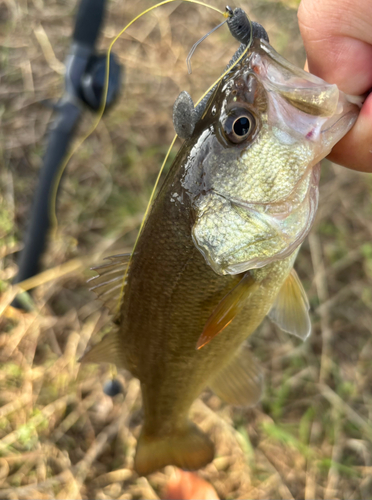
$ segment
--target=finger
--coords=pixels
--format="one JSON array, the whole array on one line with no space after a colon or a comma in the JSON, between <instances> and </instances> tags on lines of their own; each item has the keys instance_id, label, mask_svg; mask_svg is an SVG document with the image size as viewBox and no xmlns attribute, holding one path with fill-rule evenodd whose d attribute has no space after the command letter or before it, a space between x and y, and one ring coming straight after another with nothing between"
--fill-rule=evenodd
<instances>
[{"instance_id":1,"label":"finger","mask_svg":"<svg viewBox=\"0 0 372 500\"><path fill-rule=\"evenodd\" d=\"M372 2L368 0L302 0L298 13L299 25L304 42L310 71L331 83L335 83L346 93L357 95L363 94L372 87Z\"/></svg>"},{"instance_id":2,"label":"finger","mask_svg":"<svg viewBox=\"0 0 372 500\"><path fill-rule=\"evenodd\" d=\"M372 92L363 105L362 109L354 126L342 140L336 144L328 158L337 163L352 169L372 173Z\"/></svg>"},{"instance_id":3,"label":"finger","mask_svg":"<svg viewBox=\"0 0 372 500\"><path fill-rule=\"evenodd\" d=\"M342 91L354 95L361 95L372 88L372 0L302 0L298 14L300 28L308 58L308 67L311 72L331 83L337 84ZM357 170L372 172L372 99L370 95L365 102L356 123L349 133L333 148L330 159L344 166Z\"/></svg>"}]
</instances>

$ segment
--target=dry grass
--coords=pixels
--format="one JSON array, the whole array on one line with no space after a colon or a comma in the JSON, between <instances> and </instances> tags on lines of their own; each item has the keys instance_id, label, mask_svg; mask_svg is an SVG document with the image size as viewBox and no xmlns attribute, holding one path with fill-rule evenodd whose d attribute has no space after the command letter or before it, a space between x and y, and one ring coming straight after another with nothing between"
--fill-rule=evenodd
<instances>
[{"instance_id":1,"label":"dry grass","mask_svg":"<svg viewBox=\"0 0 372 500\"><path fill-rule=\"evenodd\" d=\"M1 111L0 224L0 285L2 293L0 308L5 311L0 320L0 497L6 499L159 498L172 471L171 467L142 479L132 472L133 455L141 421L139 387L136 380L119 373L125 392L113 399L102 393L102 384L110 374L106 367L86 368L77 382L78 360L90 339L108 329L108 317L85 286L92 253L115 253L131 247L161 160L173 135L170 114L171 107L180 90L188 90L196 100L219 74L237 45L223 28L199 47L193 60L193 75L186 75L185 57L191 45L220 20L216 14L187 4L170 4L142 21L119 41L115 50L126 67L125 86L119 103L104 119L93 136L85 142L68 166L59 198L59 231L44 257L46 269L79 258L76 270L39 286L34 292L35 310L27 314L5 307L10 299L9 282L17 271L13 253L19 249L42 157L43 139L52 112L38 103L43 99L60 97L63 84L63 61L68 51L75 1L0 0ZM265 367L266 387L263 401L254 409L231 409L208 391L194 406L195 421L216 441L217 458L199 474L213 484L221 498L247 499L282 498L320 498L367 499L372 497L371 413L372 353L372 265L371 178L327 163L323 169L319 212L314 229L302 248L296 266L309 296L312 309L313 334L304 344L280 332L267 320L252 339L253 348ZM296 1L254 0L249 10L253 18L265 24L274 47L293 61L303 65L304 55L296 23ZM126 22L150 3L111 1L101 44L103 49ZM87 131L94 117L87 112L78 134Z\"/></svg>"}]
</instances>

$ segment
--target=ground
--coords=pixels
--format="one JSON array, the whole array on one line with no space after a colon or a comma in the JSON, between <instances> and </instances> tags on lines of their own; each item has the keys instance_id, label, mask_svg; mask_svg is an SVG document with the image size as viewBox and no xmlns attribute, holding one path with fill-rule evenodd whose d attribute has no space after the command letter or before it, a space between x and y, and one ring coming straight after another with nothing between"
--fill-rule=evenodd
<instances>
[{"instance_id":1,"label":"ground","mask_svg":"<svg viewBox=\"0 0 372 500\"><path fill-rule=\"evenodd\" d=\"M237 46L224 26L198 47L192 61L193 73L188 76L185 61L192 44L222 20L220 16L200 6L177 2L164 6L135 24L115 45L114 51L125 66L125 82L117 104L73 156L66 169L58 199L58 229L44 254L43 269L54 269L53 274L41 276L33 295L36 308L27 314L7 307L14 291L9 285L17 270L16 264L42 158L45 134L53 112L40 101L59 98L63 88L64 60L68 52L76 4L75 0L0 0L1 118L0 155L0 312L0 497L6 499L119 498L123 499L160 498L172 471L171 467L141 479L132 470L134 451L141 424L141 402L138 382L127 374L118 373L125 392L111 399L102 392L103 383L114 374L109 366L86 368L78 378L79 358L89 342L97 340L109 327L109 317L84 283L93 273L88 269L107 255L131 249L158 171L172 137L171 108L180 90L188 90L196 101L221 72ZM295 264L311 302L312 336L304 343L283 333L266 319L250 343L265 369L265 390L261 403L253 409L235 409L225 405L210 392L205 392L192 408L196 422L213 438L218 452L215 461L197 473L213 485L221 499L306 498L368 499L372 497L371 401L372 367L372 243L372 177L323 162L319 209L314 226ZM306 61L296 20L297 0L255 0L241 7L265 26L275 49L300 67ZM103 51L129 20L155 2L111 0L100 46ZM97 117L87 111L75 137L84 138ZM212 4L223 10L226 4L218 0Z\"/></svg>"}]
</instances>

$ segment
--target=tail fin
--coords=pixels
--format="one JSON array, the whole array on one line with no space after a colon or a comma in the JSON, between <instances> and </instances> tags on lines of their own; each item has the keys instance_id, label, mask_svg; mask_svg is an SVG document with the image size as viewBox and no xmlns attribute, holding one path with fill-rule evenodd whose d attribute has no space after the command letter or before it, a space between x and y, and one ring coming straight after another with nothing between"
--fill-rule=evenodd
<instances>
[{"instance_id":1,"label":"tail fin","mask_svg":"<svg viewBox=\"0 0 372 500\"><path fill-rule=\"evenodd\" d=\"M213 460L214 456L214 445L206 435L198 428L193 423L189 422L186 428L182 431L172 435L164 436L154 436L148 437L142 432L138 441L134 464L134 468L139 475L147 475L167 465L174 465L187 470L196 470L204 466Z\"/></svg>"}]
</instances>

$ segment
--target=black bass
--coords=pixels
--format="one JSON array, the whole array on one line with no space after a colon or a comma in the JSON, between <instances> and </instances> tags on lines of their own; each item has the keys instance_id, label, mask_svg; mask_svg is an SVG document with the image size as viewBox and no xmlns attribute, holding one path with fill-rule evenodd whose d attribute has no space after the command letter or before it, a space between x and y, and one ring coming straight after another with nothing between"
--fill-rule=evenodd
<instances>
[{"instance_id":1,"label":"black bass","mask_svg":"<svg viewBox=\"0 0 372 500\"><path fill-rule=\"evenodd\" d=\"M284 330L305 339L310 332L307 297L293 268L296 255L313 222L318 202L319 162L353 125L359 110L338 88L295 67L276 53L266 40L255 38L245 57L219 83L206 104L201 115L185 135L188 139L184 142L156 198L141 234L128 270L122 299L115 315L113 332L107 336L84 357L85 362L111 362L128 370L140 380L143 399L144 421L135 456L135 470L144 475L170 464L191 470L202 467L214 458L214 447L209 438L188 419L190 405L207 385L231 405L252 405L260 399L263 374L244 343L268 314ZM107 264L97 268L99 275L93 281L97 292L112 309L117 304L117 292L121 289L124 272L129 260L126 256L115 256ZM189 95L184 94L179 103L190 101Z\"/></svg>"}]
</instances>

